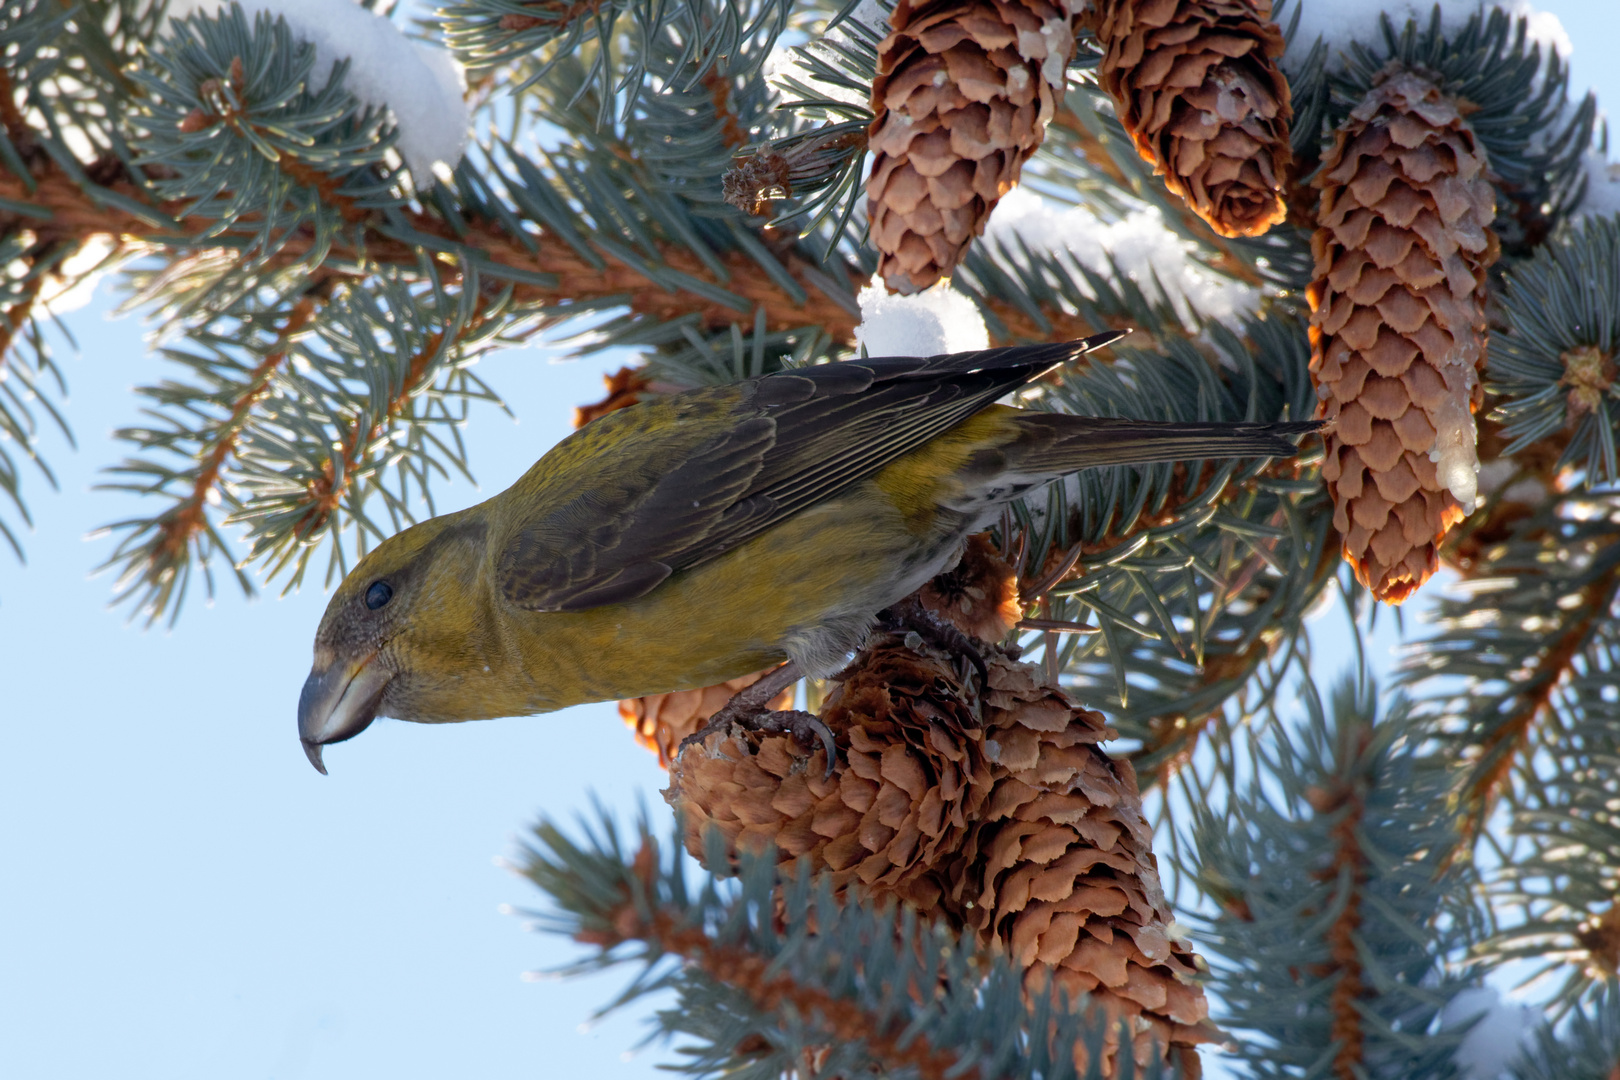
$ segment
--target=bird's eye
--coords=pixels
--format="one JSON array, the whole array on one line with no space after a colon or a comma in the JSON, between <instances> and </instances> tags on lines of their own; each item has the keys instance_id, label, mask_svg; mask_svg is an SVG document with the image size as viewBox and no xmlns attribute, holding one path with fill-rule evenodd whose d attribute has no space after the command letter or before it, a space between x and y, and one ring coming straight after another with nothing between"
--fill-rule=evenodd
<instances>
[{"instance_id":1,"label":"bird's eye","mask_svg":"<svg viewBox=\"0 0 1620 1080\"><path fill-rule=\"evenodd\" d=\"M372 583L368 588L365 594L365 602L367 607L372 610L377 610L388 604L393 595L393 589L385 582L380 580Z\"/></svg>"}]
</instances>

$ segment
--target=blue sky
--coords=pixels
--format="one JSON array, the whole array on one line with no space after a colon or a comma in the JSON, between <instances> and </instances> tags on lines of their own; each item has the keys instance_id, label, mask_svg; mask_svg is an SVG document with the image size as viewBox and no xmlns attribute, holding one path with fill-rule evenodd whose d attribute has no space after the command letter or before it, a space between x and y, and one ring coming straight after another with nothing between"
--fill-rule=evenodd
<instances>
[{"instance_id":1,"label":"blue sky","mask_svg":"<svg viewBox=\"0 0 1620 1080\"><path fill-rule=\"evenodd\" d=\"M0 558L0 677L4 677L6 752L0 758L0 924L6 927L0 974L0 1074L9 1077L231 1078L652 1077L661 1049L624 1057L643 1032L634 1013L582 1032L579 1027L623 979L524 982L522 973L569 959L567 944L525 931L500 905L533 906L538 894L493 861L512 853L528 821L588 812L591 792L628 817L642 800L660 814L663 773L630 739L608 704L539 717L436 728L385 721L327 755L330 778L311 770L295 738L294 708L325 597L319 588L246 602L229 586L211 607L194 602L173 631L141 631L106 609L110 580L86 576L111 547L85 535L128 512L129 501L91 490L101 468L124 454L108 433L136 417L130 386L162 378L163 363L144 353L137 322L106 320L104 299L69 318L82 350L62 350L78 452L47 436L42 445L62 481L59 495L29 478L37 529L26 537L28 567ZM454 509L505 487L566 431L570 407L600 396L600 373L616 362L555 364L533 349L491 358L481 370L509 400L521 424L488 410L467 430L482 494L463 484L442 489L442 509ZM1574 83L1620 102L1620 74L1603 60L1620 27L1610 0L1548 2L1575 40Z\"/></svg>"}]
</instances>

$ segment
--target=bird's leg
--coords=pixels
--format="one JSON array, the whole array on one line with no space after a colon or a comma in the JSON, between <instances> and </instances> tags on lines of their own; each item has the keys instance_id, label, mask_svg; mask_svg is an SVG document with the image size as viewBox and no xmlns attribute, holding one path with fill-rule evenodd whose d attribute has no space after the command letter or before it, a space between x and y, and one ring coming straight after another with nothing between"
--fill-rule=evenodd
<instances>
[{"instance_id":1,"label":"bird's leg","mask_svg":"<svg viewBox=\"0 0 1620 1080\"><path fill-rule=\"evenodd\" d=\"M926 642L950 654L967 660L977 674L981 693L987 690L989 685L987 664L976 641L953 624L928 609L913 595L878 613L878 626L891 632L914 631Z\"/></svg>"},{"instance_id":2,"label":"bird's leg","mask_svg":"<svg viewBox=\"0 0 1620 1080\"><path fill-rule=\"evenodd\" d=\"M771 700L803 677L796 661L790 660L737 693L710 720L705 726L682 740L680 750L693 743L700 743L714 732L728 729L734 723L752 731L789 734L804 747L812 748L818 739L827 756L827 774L831 775L837 760L837 749L833 733L819 717L803 710L773 710L768 707Z\"/></svg>"}]
</instances>

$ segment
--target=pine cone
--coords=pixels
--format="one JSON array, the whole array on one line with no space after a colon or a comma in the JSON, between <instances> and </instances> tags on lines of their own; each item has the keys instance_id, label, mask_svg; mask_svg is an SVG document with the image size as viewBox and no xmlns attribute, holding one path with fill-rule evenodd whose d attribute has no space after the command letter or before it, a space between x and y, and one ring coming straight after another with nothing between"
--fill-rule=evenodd
<instances>
[{"instance_id":1,"label":"pine cone","mask_svg":"<svg viewBox=\"0 0 1620 1080\"><path fill-rule=\"evenodd\" d=\"M1283 194L1285 175L1292 162L1288 129L1292 114L1289 85L1276 64L1285 49L1281 30L1270 20L1271 0L1099 0L1093 20L1105 54L1099 69L1099 82L1113 98L1119 119L1141 155L1188 206L1223 237L1258 236L1287 217Z\"/></svg>"},{"instance_id":2,"label":"pine cone","mask_svg":"<svg viewBox=\"0 0 1620 1080\"><path fill-rule=\"evenodd\" d=\"M682 741L700 728L736 694L772 670L768 668L724 683L696 690L680 691L618 701L620 718L633 730L637 743L658 754L660 765L667 769L674 758ZM790 708L793 694L790 688L770 701L770 707L777 710Z\"/></svg>"},{"instance_id":3,"label":"pine cone","mask_svg":"<svg viewBox=\"0 0 1620 1080\"><path fill-rule=\"evenodd\" d=\"M1500 251L1493 230L1494 198L1483 151L1456 107L1433 83L1408 69L1390 70L1341 126L1315 184L1322 191L1313 243L1316 279L1310 288L1314 374L1322 415L1338 421L1328 434L1323 474L1336 501L1335 524L1359 580L1385 602L1400 603L1436 570L1439 541L1472 510L1476 491L1475 423L1472 415L1484 398L1478 372L1485 359L1485 273Z\"/></svg>"},{"instance_id":4,"label":"pine cone","mask_svg":"<svg viewBox=\"0 0 1620 1080\"><path fill-rule=\"evenodd\" d=\"M577 429L605 414L636 404L651 385L643 369L628 366L611 375L604 375L603 380L608 393L602 400L588 405L575 407L572 426Z\"/></svg>"},{"instance_id":5,"label":"pine cone","mask_svg":"<svg viewBox=\"0 0 1620 1080\"><path fill-rule=\"evenodd\" d=\"M878 271L891 290L905 294L921 291L950 274L1000 198L1017 183L1023 163L1039 144L1062 91L1074 41L1069 8L1043 0L972 0L961 2L900 0L890 16L892 31L879 47L878 73L873 85L869 145L875 156L867 185L872 240L880 255Z\"/></svg>"},{"instance_id":6,"label":"pine cone","mask_svg":"<svg viewBox=\"0 0 1620 1080\"><path fill-rule=\"evenodd\" d=\"M931 580L916 595L924 608L951 622L968 635L986 644L999 643L1023 618L1019 585L1014 571L1000 556L986 534L970 536L961 558L955 567Z\"/></svg>"},{"instance_id":7,"label":"pine cone","mask_svg":"<svg viewBox=\"0 0 1620 1080\"><path fill-rule=\"evenodd\" d=\"M805 856L839 888L860 888L868 897L895 897L1007 951L1027 969L1031 990L1054 978L1071 995L1085 992L1111 1016L1132 1021L1133 1057L1145 1064L1153 1045L1191 1071L1197 1068L1196 1045L1214 1036L1191 951L1169 936L1170 919L1132 769L1098 749L1111 734L1100 714L1072 706L1060 691L1040 683L1038 669L987 648L988 690L977 697L963 682L954 659L925 649L915 653L895 634L870 639L821 713L840 746L840 760L828 777L823 749L807 750L788 735L718 732L676 759L666 797L685 818L689 849L701 856L704 829L715 826L735 851L775 844L784 860ZM986 575L966 585L991 597L1010 571L986 556ZM971 604L943 609L961 627L986 615ZM961 581L935 586L937 595L969 596ZM1103 1049L1112 1076L1119 1046Z\"/></svg>"}]
</instances>

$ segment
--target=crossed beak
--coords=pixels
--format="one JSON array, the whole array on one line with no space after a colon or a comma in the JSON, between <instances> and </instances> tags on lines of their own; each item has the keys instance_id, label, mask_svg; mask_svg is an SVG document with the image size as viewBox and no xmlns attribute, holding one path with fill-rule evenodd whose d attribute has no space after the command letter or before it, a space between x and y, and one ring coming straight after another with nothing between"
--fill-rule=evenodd
<instances>
[{"instance_id":1,"label":"crossed beak","mask_svg":"<svg viewBox=\"0 0 1620 1080\"><path fill-rule=\"evenodd\" d=\"M335 659L323 666L319 656L301 691L298 708L298 730L303 747L312 765L324 776L327 772L322 760L322 746L350 739L363 731L373 720L393 673L377 662L377 654L373 653L357 662Z\"/></svg>"}]
</instances>

